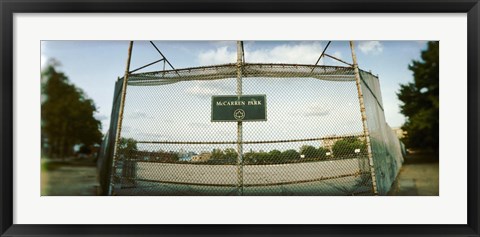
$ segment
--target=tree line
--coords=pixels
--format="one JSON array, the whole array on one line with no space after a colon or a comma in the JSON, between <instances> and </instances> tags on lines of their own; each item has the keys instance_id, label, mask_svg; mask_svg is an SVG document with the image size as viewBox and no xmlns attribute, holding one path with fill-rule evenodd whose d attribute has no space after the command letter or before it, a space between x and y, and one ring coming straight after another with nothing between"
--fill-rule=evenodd
<instances>
[{"instance_id":1,"label":"tree line","mask_svg":"<svg viewBox=\"0 0 480 237\"><path fill-rule=\"evenodd\" d=\"M355 158L361 156L363 157L367 155L367 148L366 143L357 137L348 137L336 141L330 150L321 146L317 147L306 145L301 146L298 151L294 149L290 149L283 151L278 150L264 151L248 151L243 154L243 160L244 164L276 164L302 162ZM121 138L119 145L119 150L122 157L135 160L174 163L182 162L189 163L189 161L180 161L181 156L180 153L172 151L143 151L138 149L136 140L129 138ZM220 149L216 148L210 152L210 159L200 162L206 164L237 164L238 152L233 148Z\"/></svg>"},{"instance_id":2,"label":"tree line","mask_svg":"<svg viewBox=\"0 0 480 237\"><path fill-rule=\"evenodd\" d=\"M59 64L51 60L48 65L42 70L41 77L41 85L42 95L41 110L42 154L51 158L63 158L74 155L74 145L82 145L82 151L86 151L95 144L100 144L102 139L101 124L99 120L95 119L94 114L97 110L94 101L87 96L84 91L72 84L64 73L56 70L56 68Z\"/></svg>"}]
</instances>

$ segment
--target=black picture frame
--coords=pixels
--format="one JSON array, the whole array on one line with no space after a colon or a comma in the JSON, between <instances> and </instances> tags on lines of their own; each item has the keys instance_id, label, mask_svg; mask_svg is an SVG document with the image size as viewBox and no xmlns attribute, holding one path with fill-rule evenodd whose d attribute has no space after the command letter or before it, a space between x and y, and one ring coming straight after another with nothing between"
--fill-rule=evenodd
<instances>
[{"instance_id":1,"label":"black picture frame","mask_svg":"<svg viewBox=\"0 0 480 237\"><path fill-rule=\"evenodd\" d=\"M1 14L1 62L0 66L1 80L0 87L1 95L0 112L1 116L0 145L0 194L0 236L128 236L147 235L170 236L210 235L261 236L281 235L286 236L303 236L310 235L327 236L383 235L410 236L479 236L479 174L480 169L478 159L479 143L478 139L479 87L479 21L480 5L478 0L427 0L409 1L387 0L382 1L372 0L306 0L302 1L286 0L234 0L230 1L210 0L146 0L142 1L126 0L75 0L71 1L45 0L0 0ZM275 12L290 13L364 13L372 12L381 13L467 13L468 43L468 162L468 216L466 225L23 225L13 224L13 141L14 109L13 92L13 13L84 13L84 12L107 13L128 13L132 12L147 13L211 13L226 12L267 13Z\"/></svg>"}]
</instances>

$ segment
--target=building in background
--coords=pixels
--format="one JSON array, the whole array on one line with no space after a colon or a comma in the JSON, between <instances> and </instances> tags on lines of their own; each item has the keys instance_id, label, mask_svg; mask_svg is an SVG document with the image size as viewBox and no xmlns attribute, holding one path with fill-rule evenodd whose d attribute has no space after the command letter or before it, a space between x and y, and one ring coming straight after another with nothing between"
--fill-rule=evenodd
<instances>
[{"instance_id":1,"label":"building in background","mask_svg":"<svg viewBox=\"0 0 480 237\"><path fill-rule=\"evenodd\" d=\"M402 128L400 127L396 127L392 128L392 129L398 138L400 139L404 138L407 132L402 130Z\"/></svg>"},{"instance_id":2,"label":"building in background","mask_svg":"<svg viewBox=\"0 0 480 237\"><path fill-rule=\"evenodd\" d=\"M204 162L208 161L211 157L212 156L210 152L203 152L198 155L195 155L191 157L191 161L194 162Z\"/></svg>"}]
</instances>

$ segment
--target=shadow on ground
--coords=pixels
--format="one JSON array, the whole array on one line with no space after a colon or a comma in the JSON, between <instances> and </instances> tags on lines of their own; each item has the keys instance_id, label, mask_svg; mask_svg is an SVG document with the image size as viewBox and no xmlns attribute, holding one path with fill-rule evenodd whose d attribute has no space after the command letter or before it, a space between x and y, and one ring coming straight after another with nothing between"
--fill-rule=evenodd
<instances>
[{"instance_id":1,"label":"shadow on ground","mask_svg":"<svg viewBox=\"0 0 480 237\"><path fill-rule=\"evenodd\" d=\"M393 196L439 196L439 158L438 153L426 151L411 151L407 156L401 169L388 195Z\"/></svg>"},{"instance_id":2,"label":"shadow on ground","mask_svg":"<svg viewBox=\"0 0 480 237\"><path fill-rule=\"evenodd\" d=\"M41 182L41 196L92 196L97 195L98 184L96 176L96 170L95 161L92 159L84 158L80 159L70 158L71 159L59 160L42 159Z\"/></svg>"}]
</instances>

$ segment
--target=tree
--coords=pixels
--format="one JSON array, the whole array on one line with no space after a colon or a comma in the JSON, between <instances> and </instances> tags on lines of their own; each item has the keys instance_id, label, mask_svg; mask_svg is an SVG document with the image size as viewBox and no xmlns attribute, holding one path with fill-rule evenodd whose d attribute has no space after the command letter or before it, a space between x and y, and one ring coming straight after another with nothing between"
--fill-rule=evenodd
<instances>
[{"instance_id":1,"label":"tree","mask_svg":"<svg viewBox=\"0 0 480 237\"><path fill-rule=\"evenodd\" d=\"M279 161L281 158L281 154L282 152L278 150L274 149L275 150L272 150L268 153L269 155L267 162L268 163L279 163Z\"/></svg>"},{"instance_id":2,"label":"tree","mask_svg":"<svg viewBox=\"0 0 480 237\"><path fill-rule=\"evenodd\" d=\"M281 160L285 162L286 161L298 161L300 158L300 153L293 149L289 149L291 150L287 150L281 153Z\"/></svg>"},{"instance_id":3,"label":"tree","mask_svg":"<svg viewBox=\"0 0 480 237\"><path fill-rule=\"evenodd\" d=\"M439 41L429 42L426 50L422 51L420 61L413 61L408 68L413 72L414 82L400 85L400 90L397 94L398 99L404 103L400 106L401 113L405 115L406 121L402 129L407 132L406 136L403 140L407 147L416 148L427 148L438 150L439 144Z\"/></svg>"},{"instance_id":4,"label":"tree","mask_svg":"<svg viewBox=\"0 0 480 237\"><path fill-rule=\"evenodd\" d=\"M131 138L126 138L122 137L119 142L118 149L119 147L119 153L122 154L128 155L138 151L137 142L135 139Z\"/></svg>"},{"instance_id":5,"label":"tree","mask_svg":"<svg viewBox=\"0 0 480 237\"><path fill-rule=\"evenodd\" d=\"M233 148L226 148L224 151L224 160L226 160L228 162L232 162L237 160L238 158L238 156L236 150Z\"/></svg>"},{"instance_id":6,"label":"tree","mask_svg":"<svg viewBox=\"0 0 480 237\"><path fill-rule=\"evenodd\" d=\"M97 111L93 100L89 99L82 90L72 85L65 74L56 70L57 63L50 63L42 72L42 93L41 116L42 142L48 144L48 155L51 157L65 157L73 154L73 145L80 144L87 146L100 143L102 138L101 127L100 121L96 120L93 115ZM41 147L45 147L44 143Z\"/></svg>"},{"instance_id":7,"label":"tree","mask_svg":"<svg viewBox=\"0 0 480 237\"><path fill-rule=\"evenodd\" d=\"M318 149L312 146L308 145L303 145L300 149L300 154L305 156L304 157L304 158L310 160L321 160L326 158L326 154L327 150L325 148L321 147L318 148Z\"/></svg>"},{"instance_id":8,"label":"tree","mask_svg":"<svg viewBox=\"0 0 480 237\"><path fill-rule=\"evenodd\" d=\"M319 160L323 160L327 158L327 155L326 154L329 150L325 148L321 147L320 146L317 150Z\"/></svg>"},{"instance_id":9,"label":"tree","mask_svg":"<svg viewBox=\"0 0 480 237\"><path fill-rule=\"evenodd\" d=\"M225 154L224 153L221 149L213 149L211 154L211 158L209 159L214 160L222 160Z\"/></svg>"},{"instance_id":10,"label":"tree","mask_svg":"<svg viewBox=\"0 0 480 237\"><path fill-rule=\"evenodd\" d=\"M219 149L213 149L211 153L210 161L211 163L222 164L235 164L238 158L238 156L236 150L233 148L226 148L225 150Z\"/></svg>"},{"instance_id":11,"label":"tree","mask_svg":"<svg viewBox=\"0 0 480 237\"><path fill-rule=\"evenodd\" d=\"M255 156L255 152L251 151L247 152L246 151L243 155L244 164L255 164L257 162Z\"/></svg>"},{"instance_id":12,"label":"tree","mask_svg":"<svg viewBox=\"0 0 480 237\"><path fill-rule=\"evenodd\" d=\"M302 145L304 146L300 147L300 154L305 156L303 157L305 158L314 158L318 156L318 151L315 147L308 145Z\"/></svg>"},{"instance_id":13,"label":"tree","mask_svg":"<svg viewBox=\"0 0 480 237\"><path fill-rule=\"evenodd\" d=\"M260 152L256 152L254 156L255 162L261 164L267 164L274 163L274 161L272 161L271 156L269 153L262 151L258 151Z\"/></svg>"},{"instance_id":14,"label":"tree","mask_svg":"<svg viewBox=\"0 0 480 237\"><path fill-rule=\"evenodd\" d=\"M333 155L338 158L339 157L351 156L356 154L355 151L356 149L360 149L360 151L358 154L366 154L367 150L367 147L365 143L356 137L350 137L342 139L341 139L335 142L335 143L332 147Z\"/></svg>"}]
</instances>

